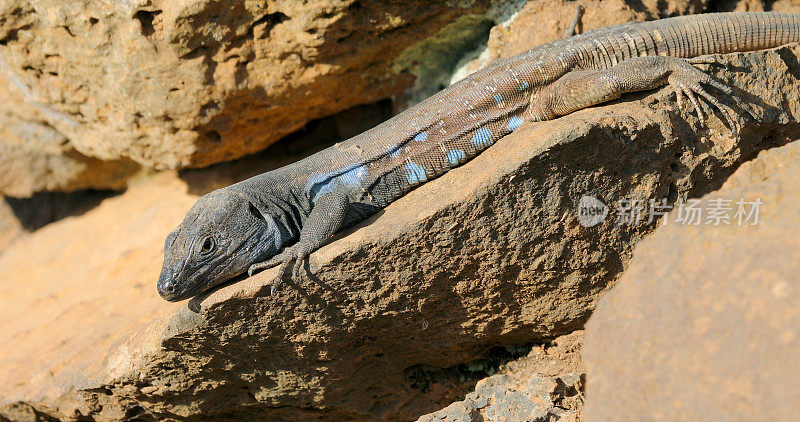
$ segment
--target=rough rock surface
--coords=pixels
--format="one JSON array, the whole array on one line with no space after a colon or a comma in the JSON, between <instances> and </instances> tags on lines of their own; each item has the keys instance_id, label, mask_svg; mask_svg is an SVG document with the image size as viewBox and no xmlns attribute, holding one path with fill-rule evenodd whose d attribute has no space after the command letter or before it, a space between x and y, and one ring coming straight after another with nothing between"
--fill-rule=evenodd
<instances>
[{"instance_id":1,"label":"rough rock surface","mask_svg":"<svg viewBox=\"0 0 800 422\"><path fill-rule=\"evenodd\" d=\"M800 9L800 0L778 0L770 4L769 10L779 12L798 12Z\"/></svg>"},{"instance_id":2,"label":"rough rock surface","mask_svg":"<svg viewBox=\"0 0 800 422\"><path fill-rule=\"evenodd\" d=\"M73 191L83 189L96 188L122 190L127 184L129 179L135 176L139 170L139 166L127 159L105 161L89 157L75 150L66 136L46 121L40 110L30 104L22 92L15 87L5 71L2 53L0 55L0 106L0 194L17 197L27 197L38 191Z\"/></svg>"},{"instance_id":3,"label":"rough rock surface","mask_svg":"<svg viewBox=\"0 0 800 422\"><path fill-rule=\"evenodd\" d=\"M459 25L464 30L446 32L461 19L476 19L489 8L489 0L441 2L386 2L374 0L252 1L189 0L79 1L46 1L8 0L0 3L0 97L11 99L0 103L0 192L21 197L39 190L120 189L139 166L162 169L205 166L258 151L313 119L401 93L414 80L408 68L394 62L404 50L445 33L452 38L441 41L451 52L470 47L491 26Z\"/></svg>"},{"instance_id":4,"label":"rough rock surface","mask_svg":"<svg viewBox=\"0 0 800 422\"><path fill-rule=\"evenodd\" d=\"M312 279L286 284L275 298L267 295L274 269L227 286L184 304L164 304L154 291L163 238L179 221L193 199L184 183L164 175L144 181L82 216L61 220L15 242L0 258L0 320L4 321L0 346L0 415L13 419L30 411L70 419L114 420L125 417L225 418L252 417L304 420L313 418L414 419L461 399L473 385L471 380L429 378L422 389L417 381L436 371L478 358L494 346L523 344L572 332L584 324L596 302L626 266L633 244L653 228L644 220L619 225L612 217L593 227L580 225L575 208L582 195L592 195L610 204L624 198L697 197L717 188L733 169L760 151L796 139L800 130L799 46L795 45L768 51L724 56L709 70L749 99L760 123L747 122L740 138L733 138L715 116L706 130L691 113L677 109L670 89L628 97L617 103L584 110L553 121L525 125L470 162L409 193L380 213L311 255Z\"/></svg>"},{"instance_id":5,"label":"rough rock surface","mask_svg":"<svg viewBox=\"0 0 800 422\"><path fill-rule=\"evenodd\" d=\"M580 331L565 335L545 344L533 347L527 356L509 363L502 368L498 374L482 380L476 384L474 392L467 394L464 400L454 403L442 410L420 417L417 422L432 422L535 421L576 421L583 401L584 368L579 354L584 332Z\"/></svg>"},{"instance_id":6,"label":"rough rock surface","mask_svg":"<svg viewBox=\"0 0 800 422\"><path fill-rule=\"evenodd\" d=\"M736 201L761 201L756 226L751 218L740 226L738 218L731 218L729 224L674 224L677 210L670 214L668 223L636 248L631 265L614 289L601 300L587 327L584 355L588 373L584 421L628 420L749 420L794 421L800 413L800 389L796 386L800 373L800 236L800 200L796 189L800 171L800 141L764 152L737 170L719 191L703 198L703 206L713 209L715 200L731 201L731 217L737 208Z\"/></svg>"}]
</instances>

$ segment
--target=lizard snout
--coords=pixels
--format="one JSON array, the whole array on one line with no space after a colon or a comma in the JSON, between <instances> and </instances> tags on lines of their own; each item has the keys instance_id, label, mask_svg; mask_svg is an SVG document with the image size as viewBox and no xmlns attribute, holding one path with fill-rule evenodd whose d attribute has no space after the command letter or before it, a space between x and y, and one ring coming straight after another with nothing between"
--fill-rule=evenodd
<instances>
[{"instance_id":1,"label":"lizard snout","mask_svg":"<svg viewBox=\"0 0 800 422\"><path fill-rule=\"evenodd\" d=\"M178 299L176 293L176 284L175 275L170 269L164 268L161 273L158 280L157 287L160 295L165 299L169 301L173 301Z\"/></svg>"}]
</instances>

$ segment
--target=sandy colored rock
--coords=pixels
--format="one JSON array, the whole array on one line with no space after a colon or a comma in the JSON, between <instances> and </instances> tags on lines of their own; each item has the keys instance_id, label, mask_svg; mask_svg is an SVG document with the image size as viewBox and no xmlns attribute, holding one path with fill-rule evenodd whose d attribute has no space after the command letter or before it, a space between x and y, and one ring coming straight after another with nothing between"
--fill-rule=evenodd
<instances>
[{"instance_id":1,"label":"sandy colored rock","mask_svg":"<svg viewBox=\"0 0 800 422\"><path fill-rule=\"evenodd\" d=\"M135 162L126 159L106 161L88 157L76 151L70 143L67 137L47 122L46 109L37 107L31 104L19 89L15 89L14 82L4 75L3 58L0 56L0 98L4 99L0 104L0 190L5 195L16 197L28 197L38 191L73 191L83 189L107 189L122 190L127 186L128 180L137 174L139 167Z\"/></svg>"},{"instance_id":2,"label":"sandy colored rock","mask_svg":"<svg viewBox=\"0 0 800 422\"><path fill-rule=\"evenodd\" d=\"M0 193L24 197L34 191L97 188L120 189L138 166L160 169L200 167L257 152L314 119L402 93L414 79L409 70L393 62L406 49L431 38L461 18L486 12L489 1L450 2L310 1L279 0L270 2L201 0L168 0L113 2L95 0L30 2L26 0L7 0L0 5L0 96L12 99L0 103ZM475 37L476 28L443 41L456 47Z\"/></svg>"},{"instance_id":3,"label":"sandy colored rock","mask_svg":"<svg viewBox=\"0 0 800 422\"><path fill-rule=\"evenodd\" d=\"M143 322L170 315L174 307L152 299L153 279L158 276L163 227L180 218L195 198L184 193L185 187L173 175L163 174L143 184L133 187L121 197L111 198L80 217L72 217L47 226L17 241L2 254L3 268L14 269L15 275L7 274L0 286L0 308L8 318L2 326L14 328L14 332L3 332L1 359L5 362L25 362L25 367L3 364L3 391L9 391L38 385L42 394L48 389L57 390L60 386L50 382L54 373L64 370L79 378L91 375L83 372L86 363L102 357L106 349L140 327ZM37 339L33 343L22 339Z\"/></svg>"},{"instance_id":4,"label":"sandy colored rock","mask_svg":"<svg viewBox=\"0 0 800 422\"><path fill-rule=\"evenodd\" d=\"M796 0L778 0L770 5L770 10L778 12L796 12L800 11L800 1Z\"/></svg>"},{"instance_id":5,"label":"sandy colored rock","mask_svg":"<svg viewBox=\"0 0 800 422\"><path fill-rule=\"evenodd\" d=\"M539 421L545 422L555 420L564 422L577 421L583 401L584 370L579 352L583 338L583 330L574 332L534 346L526 356L503 365L497 374L479 381L476 385L474 391L467 394L464 400L454 403L442 410L420 417L417 422L426 422Z\"/></svg>"},{"instance_id":6,"label":"sandy colored rock","mask_svg":"<svg viewBox=\"0 0 800 422\"><path fill-rule=\"evenodd\" d=\"M11 243L25 232L20 222L7 202L0 198L0 255Z\"/></svg>"},{"instance_id":7,"label":"sandy colored rock","mask_svg":"<svg viewBox=\"0 0 800 422\"><path fill-rule=\"evenodd\" d=\"M674 224L677 210L669 216L670 222L636 248L631 265L615 288L603 298L587 326L584 354L588 372L584 421L619 421L664 420L794 421L800 413L800 390L796 384L800 373L800 232L800 200L795 192L800 172L800 142L766 151L736 171L720 190L703 198L703 207L713 209L716 200L731 201L730 224L705 224L692 225ZM737 201L760 202L757 225L753 217L739 225ZM750 213L754 206L748 205L744 211Z\"/></svg>"},{"instance_id":8,"label":"sandy colored rock","mask_svg":"<svg viewBox=\"0 0 800 422\"><path fill-rule=\"evenodd\" d=\"M525 125L470 162L409 193L382 212L320 249L310 258L314 279L287 283L274 298L268 295L274 269L229 285L184 304L164 304L154 290L164 236L178 223L194 198L185 194L186 185L166 175L143 182L82 216L54 223L13 244L0 258L0 273L6 275L0 296L0 367L0 414L11 419L33 410L64 419L116 420L127 417L314 419L415 419L458 400L452 393L473 388L457 379L421 388L414 380L431 371L475 360L495 345L523 344L572 332L583 325L601 294L606 291L625 267L632 248L654 226L644 221L618 225L613 217L591 228L580 225L575 210L580 197L591 194L610 204L623 198L697 197L717 188L738 165L766 148L782 145L798 136L800 48L796 45L763 52L726 55L709 70L722 80L748 91L760 123L746 122L741 138L732 138L715 116L707 130L688 112L677 109L669 90L627 97L624 102L583 110L553 121Z\"/></svg>"}]
</instances>

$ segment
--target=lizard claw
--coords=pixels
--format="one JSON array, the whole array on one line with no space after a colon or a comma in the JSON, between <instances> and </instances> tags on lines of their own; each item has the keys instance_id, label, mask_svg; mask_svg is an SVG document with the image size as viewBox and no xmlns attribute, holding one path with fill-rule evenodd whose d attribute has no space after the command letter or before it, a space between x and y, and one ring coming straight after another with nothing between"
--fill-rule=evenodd
<instances>
[{"instance_id":1,"label":"lizard claw","mask_svg":"<svg viewBox=\"0 0 800 422\"><path fill-rule=\"evenodd\" d=\"M257 272L265 268L267 268L266 267L263 262L261 263L254 264L249 267L247 271L249 277L251 277Z\"/></svg>"},{"instance_id":2,"label":"lizard claw","mask_svg":"<svg viewBox=\"0 0 800 422\"><path fill-rule=\"evenodd\" d=\"M286 273L292 261L296 261L298 254L294 248L287 248L279 254L266 261L253 264L248 268L248 276L251 276L257 272L264 269L280 265L279 271L270 288L270 294L273 295L277 292L277 289Z\"/></svg>"},{"instance_id":3,"label":"lizard claw","mask_svg":"<svg viewBox=\"0 0 800 422\"><path fill-rule=\"evenodd\" d=\"M252 276L256 273L262 270L273 267L279 264L282 261L271 259L270 260L253 264L247 269L248 276Z\"/></svg>"},{"instance_id":4,"label":"lizard claw","mask_svg":"<svg viewBox=\"0 0 800 422\"><path fill-rule=\"evenodd\" d=\"M293 256L283 261L275 278L270 288L270 295L273 296L277 293L277 290L283 279L290 263L293 261Z\"/></svg>"},{"instance_id":5,"label":"lizard claw","mask_svg":"<svg viewBox=\"0 0 800 422\"><path fill-rule=\"evenodd\" d=\"M289 266L293 263L291 273L292 280L300 280L304 279L306 274L304 265L304 262L307 257L307 253L292 251L282 263L277 275L272 284L270 291L271 296L274 296L277 292L277 290L289 270Z\"/></svg>"},{"instance_id":6,"label":"lizard claw","mask_svg":"<svg viewBox=\"0 0 800 422\"><path fill-rule=\"evenodd\" d=\"M251 276L255 273L263 269L273 267L280 264L278 272L270 288L270 295L274 296L277 292L278 288L289 271L291 266L291 277L294 279L304 279L306 274L304 265L304 261L309 254L295 248L288 248L278 255L266 261L250 265L247 275Z\"/></svg>"},{"instance_id":7,"label":"lizard claw","mask_svg":"<svg viewBox=\"0 0 800 422\"><path fill-rule=\"evenodd\" d=\"M295 259L295 263L292 270L292 277L296 280L300 280L304 279L306 274L304 270L305 269L304 265L305 257L299 256Z\"/></svg>"},{"instance_id":8,"label":"lizard claw","mask_svg":"<svg viewBox=\"0 0 800 422\"><path fill-rule=\"evenodd\" d=\"M674 88L679 107L682 107L684 95L688 98L697 114L699 119L702 124L706 123L705 115L702 104L698 99L698 96L719 110L734 136L740 131L740 125L736 114L733 109L723 104L714 96L709 93L703 85L711 86L729 95L733 94L732 89L702 72L687 64L687 66L679 69L671 74L668 78L668 83Z\"/></svg>"},{"instance_id":9,"label":"lizard claw","mask_svg":"<svg viewBox=\"0 0 800 422\"><path fill-rule=\"evenodd\" d=\"M248 269L248 276L251 276L257 272L261 270L273 267L278 265L284 263L284 261L292 259L294 256L294 252L292 248L287 248L280 253L265 261L256 263L251 265Z\"/></svg>"}]
</instances>

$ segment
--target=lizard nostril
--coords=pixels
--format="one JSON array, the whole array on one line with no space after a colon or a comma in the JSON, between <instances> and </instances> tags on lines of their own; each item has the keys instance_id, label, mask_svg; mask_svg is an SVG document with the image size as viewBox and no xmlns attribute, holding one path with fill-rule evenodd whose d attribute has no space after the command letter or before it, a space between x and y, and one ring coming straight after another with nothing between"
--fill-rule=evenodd
<instances>
[{"instance_id":1,"label":"lizard nostril","mask_svg":"<svg viewBox=\"0 0 800 422\"><path fill-rule=\"evenodd\" d=\"M161 292L168 293L173 293L175 289L175 283L172 282L174 281L168 280L170 281L165 281L161 282L158 284L158 288Z\"/></svg>"}]
</instances>

